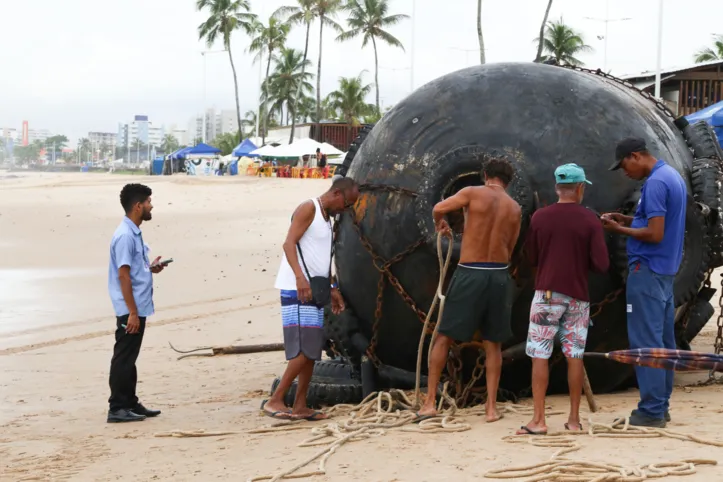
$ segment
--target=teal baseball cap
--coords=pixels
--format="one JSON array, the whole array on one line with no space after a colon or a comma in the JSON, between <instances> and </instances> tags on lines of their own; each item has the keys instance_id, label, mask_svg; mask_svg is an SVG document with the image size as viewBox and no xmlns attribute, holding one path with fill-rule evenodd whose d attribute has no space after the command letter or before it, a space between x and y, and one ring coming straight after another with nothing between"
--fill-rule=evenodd
<instances>
[{"instance_id":1,"label":"teal baseball cap","mask_svg":"<svg viewBox=\"0 0 723 482\"><path fill-rule=\"evenodd\" d=\"M587 181L583 168L574 163L569 163L558 167L557 167L554 174L555 174L556 183L561 184L583 183L592 184L588 179Z\"/></svg>"}]
</instances>

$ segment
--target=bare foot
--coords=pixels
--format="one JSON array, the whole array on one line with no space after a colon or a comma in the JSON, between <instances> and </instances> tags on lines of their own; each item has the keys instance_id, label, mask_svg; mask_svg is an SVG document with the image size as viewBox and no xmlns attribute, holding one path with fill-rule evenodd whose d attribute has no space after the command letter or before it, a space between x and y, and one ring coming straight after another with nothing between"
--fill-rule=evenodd
<instances>
[{"instance_id":1,"label":"bare foot","mask_svg":"<svg viewBox=\"0 0 723 482\"><path fill-rule=\"evenodd\" d=\"M425 404L425 405L421 407L421 409L417 412L416 413L418 417L433 417L438 415L437 411L436 410L433 405L429 405Z\"/></svg>"},{"instance_id":2,"label":"bare foot","mask_svg":"<svg viewBox=\"0 0 723 482\"><path fill-rule=\"evenodd\" d=\"M543 423L537 423L532 421L525 426L523 426L518 430L516 432L517 435L546 435L548 430L547 426Z\"/></svg>"},{"instance_id":3,"label":"bare foot","mask_svg":"<svg viewBox=\"0 0 723 482\"><path fill-rule=\"evenodd\" d=\"M486 423L492 423L498 421L504 417L504 415L498 412L496 408L490 412L486 412Z\"/></svg>"}]
</instances>

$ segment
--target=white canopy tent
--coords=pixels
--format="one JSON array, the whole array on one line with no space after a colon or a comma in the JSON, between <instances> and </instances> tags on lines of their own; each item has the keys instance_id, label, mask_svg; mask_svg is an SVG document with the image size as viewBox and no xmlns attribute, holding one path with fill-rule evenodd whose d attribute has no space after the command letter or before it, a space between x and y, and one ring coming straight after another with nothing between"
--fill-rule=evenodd
<instances>
[{"instance_id":1,"label":"white canopy tent","mask_svg":"<svg viewBox=\"0 0 723 482\"><path fill-rule=\"evenodd\" d=\"M343 152L336 148L332 145L327 143L322 143L321 146L321 150L322 154L326 154L328 156L339 155L344 154Z\"/></svg>"},{"instance_id":2,"label":"white canopy tent","mask_svg":"<svg viewBox=\"0 0 723 482\"><path fill-rule=\"evenodd\" d=\"M317 148L322 148L322 144L310 138L295 140L292 144L282 145L276 147L273 153L273 156L282 157L300 157L306 155L314 155Z\"/></svg>"},{"instance_id":3,"label":"white canopy tent","mask_svg":"<svg viewBox=\"0 0 723 482\"><path fill-rule=\"evenodd\" d=\"M276 147L271 145L267 145L262 147L251 152L251 154L261 156L273 156L278 155L274 152L281 146Z\"/></svg>"}]
</instances>

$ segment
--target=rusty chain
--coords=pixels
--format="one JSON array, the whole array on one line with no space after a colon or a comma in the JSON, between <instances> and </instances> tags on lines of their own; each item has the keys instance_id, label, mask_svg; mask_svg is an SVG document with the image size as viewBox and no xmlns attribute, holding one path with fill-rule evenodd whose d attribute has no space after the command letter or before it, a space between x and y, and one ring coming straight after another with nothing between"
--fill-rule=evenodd
<instances>
[{"instance_id":1,"label":"rusty chain","mask_svg":"<svg viewBox=\"0 0 723 482\"><path fill-rule=\"evenodd\" d=\"M390 268L426 243L426 239L422 237L402 251L387 260L378 255L368 239L363 233L355 212L350 212L353 227L359 236L362 245L372 258L372 263L381 275L377 284L377 294L374 321L372 327L372 337L366 354L375 366L379 367L381 362L376 354L376 348L378 340L379 324L383 315L383 297L387 280L424 324L426 312L422 311L404 288L396 276L391 272ZM407 189L388 185L361 184L360 191L370 191L394 193L399 193L415 197L417 193Z\"/></svg>"},{"instance_id":2,"label":"rusty chain","mask_svg":"<svg viewBox=\"0 0 723 482\"><path fill-rule=\"evenodd\" d=\"M719 312L717 320L717 333L714 345L714 351L716 355L719 355L723 349L723 276L721 276L720 290L718 303L719 305ZM708 383L719 383L723 381L723 379L717 379L714 371L710 370L709 374Z\"/></svg>"},{"instance_id":3,"label":"rusty chain","mask_svg":"<svg viewBox=\"0 0 723 482\"><path fill-rule=\"evenodd\" d=\"M675 120L675 116L671 110L660 100L655 97L654 95L639 89L630 82L619 78L602 71L601 69L593 70L577 66L561 65L559 66L561 67L598 76L602 77L620 84L638 93L648 100L652 102L661 112L672 120Z\"/></svg>"}]
</instances>

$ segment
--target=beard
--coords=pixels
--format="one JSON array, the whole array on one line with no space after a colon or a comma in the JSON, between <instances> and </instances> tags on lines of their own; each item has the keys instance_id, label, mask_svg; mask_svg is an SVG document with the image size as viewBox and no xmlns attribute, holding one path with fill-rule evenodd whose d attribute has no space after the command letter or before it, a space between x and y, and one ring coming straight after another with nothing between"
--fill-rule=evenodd
<instances>
[{"instance_id":1,"label":"beard","mask_svg":"<svg viewBox=\"0 0 723 482\"><path fill-rule=\"evenodd\" d=\"M142 215L142 220L144 221L148 221L152 219L152 215L150 210L146 211L144 210L143 214Z\"/></svg>"}]
</instances>

